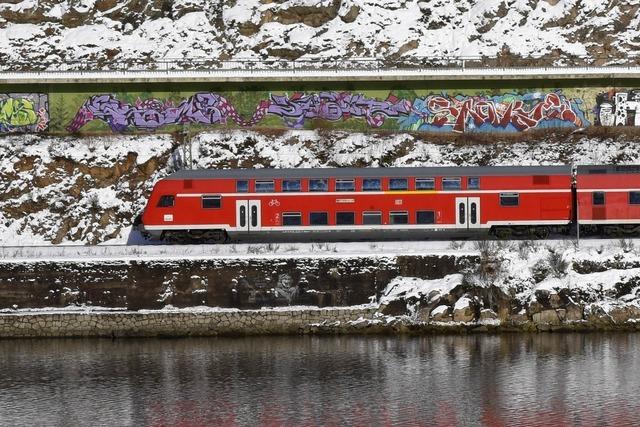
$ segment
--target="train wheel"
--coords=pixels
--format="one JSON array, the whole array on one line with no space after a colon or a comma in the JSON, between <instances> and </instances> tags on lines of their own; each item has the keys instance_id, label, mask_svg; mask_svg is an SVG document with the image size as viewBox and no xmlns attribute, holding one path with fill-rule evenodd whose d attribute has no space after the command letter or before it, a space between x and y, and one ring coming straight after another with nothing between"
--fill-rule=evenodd
<instances>
[{"instance_id":1,"label":"train wheel","mask_svg":"<svg viewBox=\"0 0 640 427\"><path fill-rule=\"evenodd\" d=\"M500 227L495 229L495 234L498 239L505 240L511 237L512 233L511 229L507 227Z\"/></svg>"},{"instance_id":2,"label":"train wheel","mask_svg":"<svg viewBox=\"0 0 640 427\"><path fill-rule=\"evenodd\" d=\"M536 228L534 232L535 236L539 239L547 239L550 233L550 231L549 227L543 226L539 227L536 227Z\"/></svg>"},{"instance_id":3,"label":"train wheel","mask_svg":"<svg viewBox=\"0 0 640 427\"><path fill-rule=\"evenodd\" d=\"M226 242L228 238L227 234L225 230L214 230L207 232L205 238L213 243L217 244L221 244Z\"/></svg>"}]
</instances>

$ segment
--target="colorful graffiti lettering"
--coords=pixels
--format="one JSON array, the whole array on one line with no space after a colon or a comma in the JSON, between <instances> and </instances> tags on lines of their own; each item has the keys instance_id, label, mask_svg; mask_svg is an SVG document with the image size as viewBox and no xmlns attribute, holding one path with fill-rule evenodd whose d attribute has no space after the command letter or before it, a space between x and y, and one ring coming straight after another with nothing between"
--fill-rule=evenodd
<instances>
[{"instance_id":1,"label":"colorful graffiti lettering","mask_svg":"<svg viewBox=\"0 0 640 427\"><path fill-rule=\"evenodd\" d=\"M137 129L154 130L166 125L175 124L197 123L202 124L226 124L229 118L241 126L251 126L257 124L264 116L267 107L266 103L261 103L251 119L245 121L224 97L213 93L197 93L176 106L171 101L163 102L156 99L139 100L133 105L121 102L115 96L108 94L91 96L81 107L67 128L69 132L76 132L88 122L97 119L106 122L114 132L123 132L132 127Z\"/></svg>"},{"instance_id":2,"label":"colorful graffiti lettering","mask_svg":"<svg viewBox=\"0 0 640 427\"><path fill-rule=\"evenodd\" d=\"M491 97L458 95L452 98L442 94L415 99L410 115L399 120L400 128L406 130L463 132L472 131L523 131L534 128L551 127L581 127L590 125L580 107L581 100L569 100L560 93L534 93L525 95L509 94Z\"/></svg>"},{"instance_id":3,"label":"colorful graffiti lettering","mask_svg":"<svg viewBox=\"0 0 640 427\"><path fill-rule=\"evenodd\" d=\"M108 94L91 96L80 108L67 128L68 132L77 132L88 122L96 119L105 122L114 132L121 132L131 129L154 130L166 125L192 123L225 125L229 119L240 126L247 127L256 125L268 114L281 117L288 127L299 128L304 125L305 120L317 118L334 121L353 117L364 118L371 127L378 127L383 124L386 117L398 117L409 112L412 104L406 100L399 100L392 96L383 101L365 97L360 94L329 92L307 95L295 92L291 97L272 95L269 100L261 101L250 119L244 120L226 98L214 93L198 93L176 106L169 101L165 102L156 99L138 100L134 105L121 102L114 95Z\"/></svg>"},{"instance_id":4,"label":"colorful graffiti lettering","mask_svg":"<svg viewBox=\"0 0 640 427\"><path fill-rule=\"evenodd\" d=\"M164 126L185 124L226 125L230 122L242 127L256 126L268 115L280 117L286 127L303 128L308 120L319 119L329 121L364 119L367 125L374 128L381 127L387 119L394 119L398 123L392 127L402 130L470 132L475 131L498 131L517 132L535 128L568 127L584 127L590 124L581 108L583 102L578 99L569 99L559 92L519 94L506 94L495 96L475 96L438 94L416 99L412 102L390 94L384 101L357 93L328 91L308 94L296 92L289 96L272 94L268 99L260 101L249 119L243 118L229 100L217 93L197 93L176 105L170 101L163 101L153 98L126 104L110 94L95 95L86 100L67 127L69 132L77 132L91 120L100 120L108 124L112 131L121 132L132 130L154 130ZM629 118L631 109L635 112L638 96L634 98L625 98L624 108ZM604 101L600 109L602 117L606 117L607 107ZM617 103L621 103L623 99L616 94Z\"/></svg>"},{"instance_id":5,"label":"colorful graffiti lettering","mask_svg":"<svg viewBox=\"0 0 640 427\"><path fill-rule=\"evenodd\" d=\"M368 125L376 128L381 126L387 117L395 118L408 114L411 110L411 102L391 95L384 101L366 97L361 94L353 94L346 92L323 92L307 95L296 91L291 97L271 95L268 113L282 117L287 126L294 128L302 128L306 119L322 119L330 121L336 121L353 117L360 118L365 118Z\"/></svg>"},{"instance_id":6,"label":"colorful graffiti lettering","mask_svg":"<svg viewBox=\"0 0 640 427\"><path fill-rule=\"evenodd\" d=\"M48 98L46 94L0 94L0 133L23 132L42 132L46 130L49 123Z\"/></svg>"},{"instance_id":7,"label":"colorful graffiti lettering","mask_svg":"<svg viewBox=\"0 0 640 427\"><path fill-rule=\"evenodd\" d=\"M600 94L596 97L595 118L595 124L602 126L640 126L640 90L636 89L634 90L613 90Z\"/></svg>"}]
</instances>

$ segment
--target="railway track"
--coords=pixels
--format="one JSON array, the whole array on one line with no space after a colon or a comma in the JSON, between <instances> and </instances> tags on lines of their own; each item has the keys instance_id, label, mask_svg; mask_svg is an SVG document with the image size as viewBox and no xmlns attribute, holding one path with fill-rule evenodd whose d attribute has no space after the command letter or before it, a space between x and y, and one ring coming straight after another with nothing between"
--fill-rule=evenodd
<instances>
[{"instance_id":1,"label":"railway track","mask_svg":"<svg viewBox=\"0 0 640 427\"><path fill-rule=\"evenodd\" d=\"M142 259L147 260L209 258L244 258L267 257L276 258L299 257L332 257L365 256L377 257L384 256L459 253L478 253L478 240L448 240L408 241L331 242L308 243L300 242L258 243L233 243L222 245L167 245L159 244L137 245L94 245L0 246L0 262L47 261L91 262ZM537 241L540 246L582 249L606 247L610 245L620 246L620 239L604 239L591 237L578 241L574 238L554 236L550 239ZM524 240L495 240L496 245L517 247ZM632 244L640 248L640 238L626 239Z\"/></svg>"}]
</instances>

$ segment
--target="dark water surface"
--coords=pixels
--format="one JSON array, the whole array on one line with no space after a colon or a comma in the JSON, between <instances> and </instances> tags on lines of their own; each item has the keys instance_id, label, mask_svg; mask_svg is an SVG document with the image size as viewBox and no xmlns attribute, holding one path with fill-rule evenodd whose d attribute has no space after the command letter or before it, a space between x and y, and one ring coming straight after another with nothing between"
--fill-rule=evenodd
<instances>
[{"instance_id":1,"label":"dark water surface","mask_svg":"<svg viewBox=\"0 0 640 427\"><path fill-rule=\"evenodd\" d=\"M515 335L493 336L363 337L270 337L155 340L0 340L0 424L5 425L334 425L592 425L640 425L640 334L557 334Z\"/></svg>"}]
</instances>

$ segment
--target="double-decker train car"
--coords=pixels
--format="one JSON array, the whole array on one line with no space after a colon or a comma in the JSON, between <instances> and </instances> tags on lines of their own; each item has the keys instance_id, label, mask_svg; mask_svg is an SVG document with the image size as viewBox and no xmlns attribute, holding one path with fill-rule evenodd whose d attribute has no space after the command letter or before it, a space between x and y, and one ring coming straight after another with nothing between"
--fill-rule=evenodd
<instances>
[{"instance_id":1,"label":"double-decker train car","mask_svg":"<svg viewBox=\"0 0 640 427\"><path fill-rule=\"evenodd\" d=\"M467 233L489 231L501 237L513 235L527 235L544 238L552 231L567 231L573 219L572 198L572 175L570 166L545 166L541 167L439 167L213 170L182 170L159 181L154 187L138 227L146 236L174 241L205 241L222 242L235 237L257 238L303 232L309 239L330 237L341 238L375 238L381 236L421 236L441 230Z\"/></svg>"},{"instance_id":2,"label":"double-decker train car","mask_svg":"<svg viewBox=\"0 0 640 427\"><path fill-rule=\"evenodd\" d=\"M640 230L640 165L620 165L616 166L578 166L576 177L577 211L581 231L590 234L618 235L637 234Z\"/></svg>"}]
</instances>

